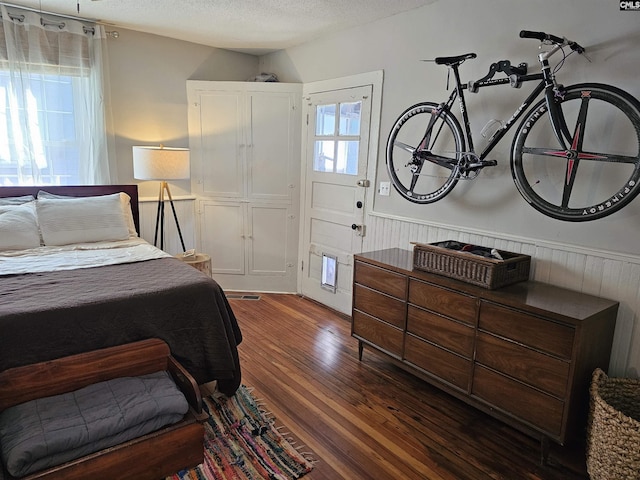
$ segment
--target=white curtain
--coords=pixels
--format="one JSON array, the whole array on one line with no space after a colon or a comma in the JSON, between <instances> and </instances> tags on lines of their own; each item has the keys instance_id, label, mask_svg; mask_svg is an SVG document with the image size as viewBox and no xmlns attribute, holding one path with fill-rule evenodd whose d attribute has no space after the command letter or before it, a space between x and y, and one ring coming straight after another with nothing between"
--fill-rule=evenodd
<instances>
[{"instance_id":1,"label":"white curtain","mask_svg":"<svg viewBox=\"0 0 640 480\"><path fill-rule=\"evenodd\" d=\"M102 26L0 5L2 19L0 29L0 184L111 184L115 174L110 167L106 123L103 66L106 49L105 32Z\"/></svg>"}]
</instances>

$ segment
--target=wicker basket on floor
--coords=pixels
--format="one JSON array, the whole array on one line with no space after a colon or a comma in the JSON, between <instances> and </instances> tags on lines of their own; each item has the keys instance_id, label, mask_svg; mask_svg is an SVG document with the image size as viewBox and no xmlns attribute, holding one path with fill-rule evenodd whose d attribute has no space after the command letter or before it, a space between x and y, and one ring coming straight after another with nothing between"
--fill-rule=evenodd
<instances>
[{"instance_id":1,"label":"wicker basket on floor","mask_svg":"<svg viewBox=\"0 0 640 480\"><path fill-rule=\"evenodd\" d=\"M640 379L610 378L600 369L596 369L593 374L590 390L591 397L587 445L587 470L592 480L640 479Z\"/></svg>"}]
</instances>

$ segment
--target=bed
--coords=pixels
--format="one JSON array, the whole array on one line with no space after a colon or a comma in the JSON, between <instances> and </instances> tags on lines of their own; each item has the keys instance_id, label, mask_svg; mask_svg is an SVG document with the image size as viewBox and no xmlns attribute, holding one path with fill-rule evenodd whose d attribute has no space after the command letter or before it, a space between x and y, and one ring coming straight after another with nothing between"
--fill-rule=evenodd
<instances>
[{"instance_id":1,"label":"bed","mask_svg":"<svg viewBox=\"0 0 640 480\"><path fill-rule=\"evenodd\" d=\"M108 186L48 187L0 187L0 371L62 357L151 338L160 338L168 344L172 354L200 384L216 381L218 390L231 396L240 385L241 373L237 347L243 339L235 317L220 286L212 279L185 263L136 238L139 225L137 185L113 185ZM38 223L39 246L32 231L30 207L34 210ZM24 224L14 229L4 213L9 212ZM12 202L26 207L9 207L2 204ZM37 200L25 201L30 194ZM120 204L120 213L114 211Z\"/></svg>"}]
</instances>

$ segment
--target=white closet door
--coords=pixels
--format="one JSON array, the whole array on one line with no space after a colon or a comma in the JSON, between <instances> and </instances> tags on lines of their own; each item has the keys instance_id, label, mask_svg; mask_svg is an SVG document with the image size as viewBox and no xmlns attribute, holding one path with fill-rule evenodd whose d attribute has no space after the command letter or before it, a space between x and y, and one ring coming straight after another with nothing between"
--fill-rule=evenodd
<instances>
[{"instance_id":1,"label":"white closet door","mask_svg":"<svg viewBox=\"0 0 640 480\"><path fill-rule=\"evenodd\" d=\"M292 171L297 171L293 163L300 161L300 151L292 148L300 142L294 142L291 136L297 130L293 124L294 120L299 120L294 109L295 95L290 93L253 92L248 97L248 117L250 122L247 142L248 196L251 200L282 201L291 202L291 195L292 183L299 180L292 178Z\"/></svg>"},{"instance_id":2,"label":"white closet door","mask_svg":"<svg viewBox=\"0 0 640 480\"><path fill-rule=\"evenodd\" d=\"M248 205L247 220L250 233L248 241L251 245L250 250L250 256L248 260L249 274L257 275L285 276L294 265L286 266L292 260L287 258L291 241L288 234L291 230L291 221L288 217L289 208L285 205Z\"/></svg>"},{"instance_id":3,"label":"white closet door","mask_svg":"<svg viewBox=\"0 0 640 480\"><path fill-rule=\"evenodd\" d=\"M245 233L243 204L230 202L200 201L200 225L201 251L210 255L212 264L212 275L221 274L244 275L246 271L245 264Z\"/></svg>"},{"instance_id":4,"label":"white closet door","mask_svg":"<svg viewBox=\"0 0 640 480\"><path fill-rule=\"evenodd\" d=\"M200 163L198 170L200 174L194 183L201 186L196 193L206 196L233 198L242 198L245 194L245 175L244 158L247 147L245 140L245 123L243 109L244 96L239 92L209 91L211 92L200 92L199 99L200 105L198 123L200 149L196 151L192 161Z\"/></svg>"}]
</instances>

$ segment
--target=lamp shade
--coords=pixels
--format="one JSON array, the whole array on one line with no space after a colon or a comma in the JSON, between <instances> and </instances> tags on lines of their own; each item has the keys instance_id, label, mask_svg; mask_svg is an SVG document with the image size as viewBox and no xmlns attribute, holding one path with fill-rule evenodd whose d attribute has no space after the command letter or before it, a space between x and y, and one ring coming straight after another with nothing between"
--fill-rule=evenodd
<instances>
[{"instance_id":1,"label":"lamp shade","mask_svg":"<svg viewBox=\"0 0 640 480\"><path fill-rule=\"evenodd\" d=\"M140 180L177 180L190 178L189 150L185 148L176 148L160 146L133 146L133 156L134 178Z\"/></svg>"}]
</instances>

